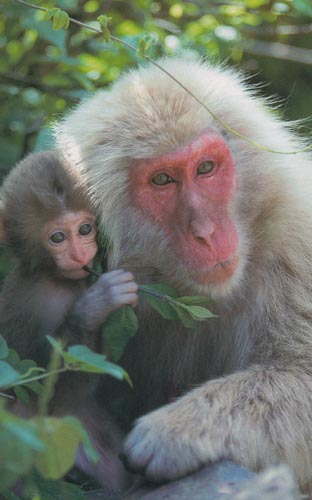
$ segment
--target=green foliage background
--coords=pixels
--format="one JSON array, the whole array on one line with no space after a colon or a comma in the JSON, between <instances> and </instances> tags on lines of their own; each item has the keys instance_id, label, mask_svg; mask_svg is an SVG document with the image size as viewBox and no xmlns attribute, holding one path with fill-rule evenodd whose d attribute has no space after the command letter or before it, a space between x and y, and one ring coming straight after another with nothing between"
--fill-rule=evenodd
<instances>
[{"instance_id":1,"label":"green foliage background","mask_svg":"<svg viewBox=\"0 0 312 500\"><path fill-rule=\"evenodd\" d=\"M312 116L312 5L310 0L236 0L232 1L212 0L200 0L189 2L170 0L155 1L149 0L51 0L44 1L33 0L36 5L49 9L56 7L64 9L72 18L100 29L97 17L104 14L112 18L109 27L111 33L137 48L144 35L149 35L154 43L148 54L152 57L163 55L196 51L214 60L225 60L250 74L250 82L265 82L263 93L274 94L281 98L280 114L288 119L299 119ZM44 12L36 10L14 0L0 0L0 182L12 165L30 151L48 148L51 144L49 125L82 98L110 84L122 71L141 62L136 53L112 41L107 43L104 37L71 22L68 29L53 30L52 21L45 19ZM2 252L0 259L0 277L7 265L7 256ZM310 134L312 120L308 119L302 126L302 132Z\"/></svg>"},{"instance_id":2,"label":"green foliage background","mask_svg":"<svg viewBox=\"0 0 312 500\"><path fill-rule=\"evenodd\" d=\"M140 38L147 33L151 34L156 43L152 51L152 56L194 50L213 58L227 59L230 64L236 64L252 74L252 80L270 82L265 91L269 93L276 93L285 100L281 110L289 119L302 118L311 114L312 104L311 88L312 78L312 6L310 0L291 0L277 1L263 0L211 1L199 0L192 2L137 0L133 1L111 0L54 0L50 1L34 1L37 5L48 8L59 7L78 20L99 27L96 18L103 13L113 18L109 26L111 33L136 46ZM40 141L36 142L38 131L52 120L58 119L65 110L87 94L112 82L124 69L137 63L136 54L113 42L106 43L101 36L71 23L68 30L53 31L51 21L44 19L44 13L20 4L15 0L0 1L0 104L1 108L0 157L1 176L17 160L34 148L43 148L49 142L47 134L41 134Z\"/></svg>"}]
</instances>

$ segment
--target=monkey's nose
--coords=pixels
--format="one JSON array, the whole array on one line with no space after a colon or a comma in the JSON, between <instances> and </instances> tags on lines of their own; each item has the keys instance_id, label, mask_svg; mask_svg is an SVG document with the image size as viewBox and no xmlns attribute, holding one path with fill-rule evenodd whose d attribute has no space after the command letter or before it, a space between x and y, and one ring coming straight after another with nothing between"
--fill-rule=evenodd
<instances>
[{"instance_id":1,"label":"monkey's nose","mask_svg":"<svg viewBox=\"0 0 312 500\"><path fill-rule=\"evenodd\" d=\"M215 225L212 221L208 220L201 221L197 220L191 222L191 232L194 238L200 242L203 243L210 245L211 243L211 238L215 231Z\"/></svg>"}]
</instances>

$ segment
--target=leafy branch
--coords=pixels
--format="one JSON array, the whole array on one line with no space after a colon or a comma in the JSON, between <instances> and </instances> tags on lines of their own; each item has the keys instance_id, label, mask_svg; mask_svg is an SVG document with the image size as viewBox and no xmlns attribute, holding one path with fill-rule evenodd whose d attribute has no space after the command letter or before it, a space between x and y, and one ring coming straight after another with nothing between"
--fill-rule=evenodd
<instances>
[{"instance_id":1,"label":"leafy branch","mask_svg":"<svg viewBox=\"0 0 312 500\"><path fill-rule=\"evenodd\" d=\"M292 155L311 150L312 146L311 144L301 149L293 151L279 151L266 146L255 141L243 134L239 132L226 123L218 116L198 97L168 71L157 62L147 55L147 51L150 49L154 42L150 35L146 35L139 41L138 48L111 34L108 28L108 25L111 19L110 17L103 15L98 16L97 20L102 28L100 29L71 17L63 10L58 8L48 9L31 3L25 0L15 0L19 3L31 8L45 12L48 19L53 19L53 29L67 29L70 23L72 23L85 28L98 34L102 34L106 42L112 41L117 43L136 53L140 57L144 59L152 64L165 74L186 92L209 113L211 117L227 131L233 135L245 141L259 149L270 153L279 154Z\"/></svg>"},{"instance_id":2,"label":"leafy branch","mask_svg":"<svg viewBox=\"0 0 312 500\"><path fill-rule=\"evenodd\" d=\"M0 493L4 493L4 498L13 498L8 490L18 479L27 475L32 482L32 488L40 491L42 495L31 495L31 497L45 498L45 492L51 489L64 492L68 489L65 483L50 482L62 478L74 464L78 449L82 445L87 456L92 461L96 461L98 457L86 432L81 423L77 418L70 416L59 418L46 416L49 401L53 394L56 379L60 373L69 370L97 373L109 374L119 379L124 379L131 383L127 374L122 368L107 361L104 356L94 353L85 346L72 346L65 352L60 343L51 337L47 338L54 348L50 365L50 372L35 366L35 362L28 360L20 360L16 352L8 348L6 341L0 335L0 390L15 389L22 384L31 389L34 381L42 388L38 381L48 376L44 389L39 396L39 408L38 415L27 419L22 418L5 409L5 402L6 394L0 393L5 397L0 398L0 445ZM77 487L72 498L79 499L84 497ZM61 357L64 361L64 367L60 368ZM31 371L24 368L30 364L32 365ZM36 376L26 377L31 373L37 372ZM63 496L54 495L58 498L63 498Z\"/></svg>"},{"instance_id":3,"label":"leafy branch","mask_svg":"<svg viewBox=\"0 0 312 500\"><path fill-rule=\"evenodd\" d=\"M203 321L216 316L205 306L211 304L211 300L203 296L195 296L179 297L175 289L165 284L150 284L148 285L138 285L138 291L139 295L143 296L150 306L154 309L165 319L181 322L184 327L189 328L195 328L197 321ZM139 326L137 317L132 307L128 306L124 306L109 316L103 327L103 333L110 349L110 353L114 361L118 361L122 354L128 341L137 333ZM97 278L101 276L101 273L84 265L84 269Z\"/></svg>"}]
</instances>

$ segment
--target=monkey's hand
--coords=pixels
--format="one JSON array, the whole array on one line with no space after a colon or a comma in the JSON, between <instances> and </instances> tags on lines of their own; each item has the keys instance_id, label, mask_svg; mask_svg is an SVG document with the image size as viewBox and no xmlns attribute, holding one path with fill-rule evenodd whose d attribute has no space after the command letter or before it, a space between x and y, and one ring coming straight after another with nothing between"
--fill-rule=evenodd
<instances>
[{"instance_id":1,"label":"monkey's hand","mask_svg":"<svg viewBox=\"0 0 312 500\"><path fill-rule=\"evenodd\" d=\"M224 437L217 421L217 416L209 413L209 403L203 407L196 391L192 391L189 395L185 396L179 400L140 418L126 440L122 457L126 467L133 472L138 472L144 475L150 480L157 482L172 480L185 475L199 468L210 461L218 460L222 454L222 444L226 438L226 430ZM214 430L210 433L208 428L214 424Z\"/></svg>"},{"instance_id":2,"label":"monkey's hand","mask_svg":"<svg viewBox=\"0 0 312 500\"><path fill-rule=\"evenodd\" d=\"M180 399L139 419L136 425L126 440L124 448L124 463L130 470L140 472L152 481L161 481L172 480L185 475L209 463L222 459L229 459L255 470L273 463L285 462L289 464L299 476L298 468L302 466L304 453L308 463L312 452L308 450L304 429L312 425L311 412L312 397L309 391L310 377L298 371L287 372L286 368L280 370L273 367L263 368L257 366L205 384L191 391ZM310 473L307 467L304 473L308 478Z\"/></svg>"},{"instance_id":3,"label":"monkey's hand","mask_svg":"<svg viewBox=\"0 0 312 500\"><path fill-rule=\"evenodd\" d=\"M104 322L110 314L124 305L136 306L137 302L137 294L138 286L135 282L132 274L123 270L115 270L101 275L94 285L88 289L76 303L75 308L75 312L82 315L87 329L93 330Z\"/></svg>"}]
</instances>

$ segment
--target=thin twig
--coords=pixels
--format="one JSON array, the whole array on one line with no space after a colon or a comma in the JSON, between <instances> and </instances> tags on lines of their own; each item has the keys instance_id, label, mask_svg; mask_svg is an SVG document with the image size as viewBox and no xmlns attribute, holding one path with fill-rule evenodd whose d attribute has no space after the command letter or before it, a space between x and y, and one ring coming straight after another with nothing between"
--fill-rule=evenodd
<instances>
[{"instance_id":1,"label":"thin twig","mask_svg":"<svg viewBox=\"0 0 312 500\"><path fill-rule=\"evenodd\" d=\"M11 395L7 394L3 392L0 392L0 397L3 397L11 400L15 400L15 397Z\"/></svg>"}]
</instances>

